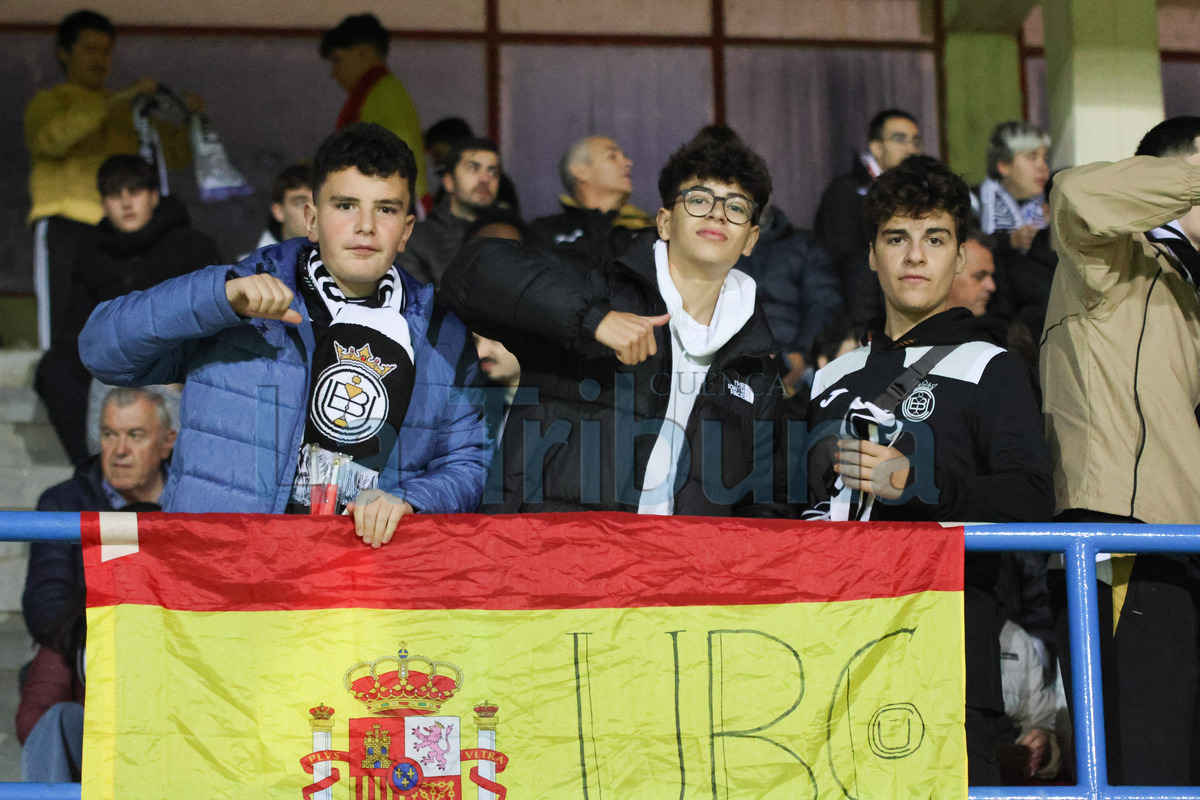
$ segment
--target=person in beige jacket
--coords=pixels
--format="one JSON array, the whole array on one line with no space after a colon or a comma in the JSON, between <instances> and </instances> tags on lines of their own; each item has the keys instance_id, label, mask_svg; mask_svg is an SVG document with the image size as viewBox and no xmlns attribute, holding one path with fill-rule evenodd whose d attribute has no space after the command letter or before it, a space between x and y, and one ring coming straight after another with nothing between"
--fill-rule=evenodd
<instances>
[{"instance_id":1,"label":"person in beige jacket","mask_svg":"<svg viewBox=\"0 0 1200 800\"><path fill-rule=\"evenodd\" d=\"M1060 262L1053 281L1041 351L1041 373L1056 488L1056 514L1076 508L1153 523L1200 523L1200 429L1194 412L1200 401L1200 294L1172 245L1186 253L1200 243L1200 152L1196 152L1196 137L1184 132L1186 156L1173 149L1160 158L1142 155L1114 163L1096 163L1065 171L1057 177L1051 199L1051 226ZM1193 120L1200 135L1200 117Z\"/></svg>"},{"instance_id":2,"label":"person in beige jacket","mask_svg":"<svg viewBox=\"0 0 1200 800\"><path fill-rule=\"evenodd\" d=\"M1052 285L1041 348L1041 367L1047 435L1054 471L1057 522L1200 523L1200 428L1196 410L1200 402L1200 209L1200 117L1180 117L1161 123L1144 136L1135 157L1112 163L1094 163L1065 171L1057 177L1050 199L1052 237L1060 260ZM1113 614L1101 627L1110 781L1115 785L1189 785L1199 780L1189 766L1200 665L1197 643L1198 614L1193 594L1200 588L1186 556L1143 555L1113 558L1097 568L1114 590L1100 592L1100 612Z\"/></svg>"}]
</instances>

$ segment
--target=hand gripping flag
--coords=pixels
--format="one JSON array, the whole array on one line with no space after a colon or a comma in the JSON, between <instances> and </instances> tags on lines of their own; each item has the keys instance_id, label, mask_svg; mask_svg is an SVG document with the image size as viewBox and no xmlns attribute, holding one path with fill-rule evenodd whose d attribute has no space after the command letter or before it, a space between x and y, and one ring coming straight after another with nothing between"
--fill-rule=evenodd
<instances>
[{"instance_id":1,"label":"hand gripping flag","mask_svg":"<svg viewBox=\"0 0 1200 800\"><path fill-rule=\"evenodd\" d=\"M82 514L88 589L88 656L83 798L269 798L315 800L646 798L966 798L963 721L962 530L929 525L814 523L602 514L408 516L392 542L378 550L362 546L345 517Z\"/></svg>"}]
</instances>

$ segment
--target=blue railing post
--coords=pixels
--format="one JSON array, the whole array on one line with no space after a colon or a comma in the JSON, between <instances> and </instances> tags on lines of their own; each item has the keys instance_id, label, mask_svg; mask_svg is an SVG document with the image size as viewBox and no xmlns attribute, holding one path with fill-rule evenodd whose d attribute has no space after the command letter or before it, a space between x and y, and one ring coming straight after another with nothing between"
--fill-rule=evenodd
<instances>
[{"instance_id":1,"label":"blue railing post","mask_svg":"<svg viewBox=\"0 0 1200 800\"><path fill-rule=\"evenodd\" d=\"M1095 563L1096 549L1089 541L1073 542L1065 551L1065 565L1067 570L1069 639L1073 685L1073 715L1078 788L1084 797L1093 797L1103 787L1107 788L1107 765L1099 643L1100 629Z\"/></svg>"}]
</instances>

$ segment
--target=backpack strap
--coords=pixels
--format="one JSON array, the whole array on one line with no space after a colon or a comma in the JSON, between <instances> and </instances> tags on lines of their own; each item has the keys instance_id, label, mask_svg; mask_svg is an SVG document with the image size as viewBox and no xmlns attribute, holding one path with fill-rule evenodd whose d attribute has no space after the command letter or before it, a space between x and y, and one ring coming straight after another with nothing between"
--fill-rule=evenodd
<instances>
[{"instance_id":1,"label":"backpack strap","mask_svg":"<svg viewBox=\"0 0 1200 800\"><path fill-rule=\"evenodd\" d=\"M899 404L935 366L952 352L957 349L958 345L931 346L928 351L899 375L872 403L879 408L893 413Z\"/></svg>"}]
</instances>

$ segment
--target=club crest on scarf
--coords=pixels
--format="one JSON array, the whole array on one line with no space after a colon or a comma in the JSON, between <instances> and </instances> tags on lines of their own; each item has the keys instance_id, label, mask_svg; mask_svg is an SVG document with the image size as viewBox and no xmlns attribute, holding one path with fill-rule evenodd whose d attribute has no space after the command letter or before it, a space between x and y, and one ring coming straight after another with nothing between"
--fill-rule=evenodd
<instances>
[{"instance_id":1,"label":"club crest on scarf","mask_svg":"<svg viewBox=\"0 0 1200 800\"><path fill-rule=\"evenodd\" d=\"M462 786L462 762L479 761L467 776L478 788L479 796L505 800L507 789L493 779L506 768L508 757L496 750L499 706L485 701L473 707L478 746L462 748L461 717L440 714L443 704L452 701L465 682L463 672L455 664L411 654L402 642L397 654L355 664L344 673L343 688L366 707L367 717L349 719L348 748L343 751L333 750L334 709L322 704L309 709L313 751L301 759L303 770L314 777L314 783L302 789L304 800L332 800L341 775L334 762L345 762L350 770L347 792L340 795L356 800L459 800L464 797Z\"/></svg>"},{"instance_id":2,"label":"club crest on scarf","mask_svg":"<svg viewBox=\"0 0 1200 800\"><path fill-rule=\"evenodd\" d=\"M389 400L383 379L396 368L396 364L387 364L372 354L369 343L357 348L352 346L346 347L335 341L336 362L318 376L313 394L311 413L311 421L323 435L340 444L358 443L376 435L388 416Z\"/></svg>"}]
</instances>

